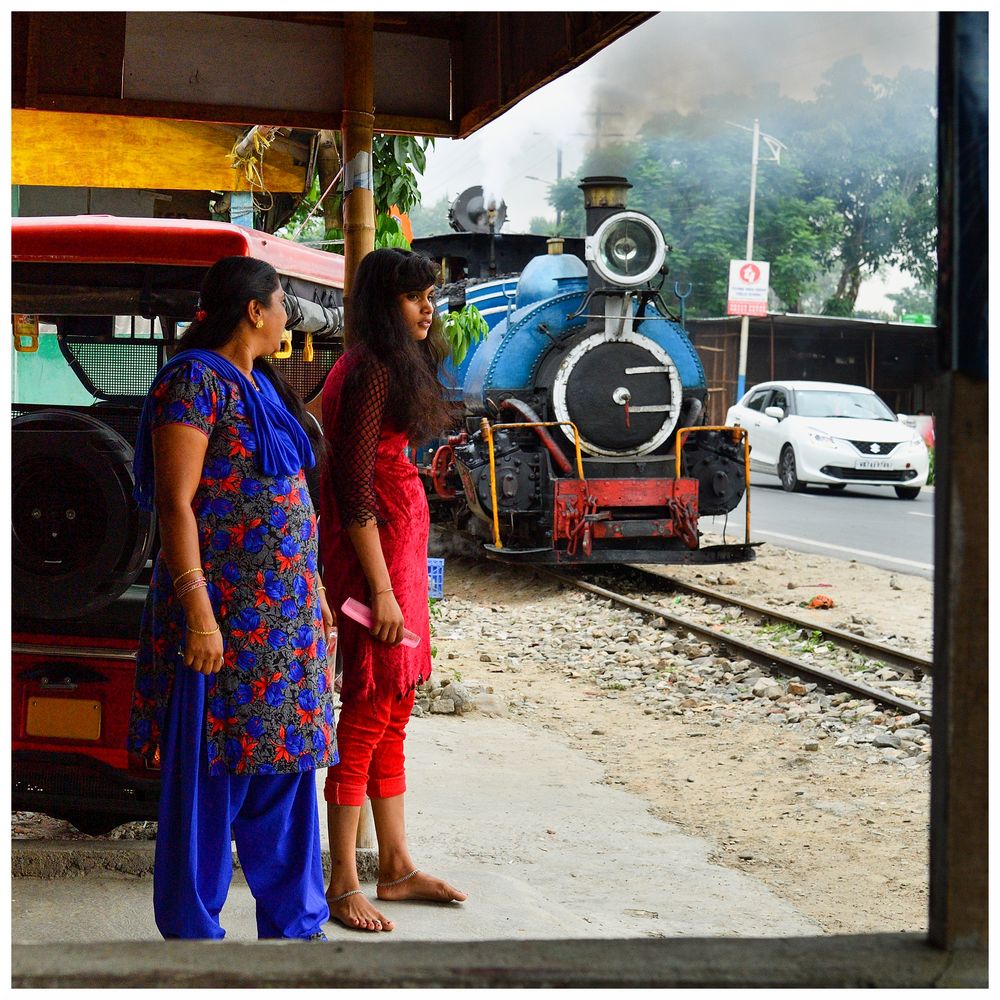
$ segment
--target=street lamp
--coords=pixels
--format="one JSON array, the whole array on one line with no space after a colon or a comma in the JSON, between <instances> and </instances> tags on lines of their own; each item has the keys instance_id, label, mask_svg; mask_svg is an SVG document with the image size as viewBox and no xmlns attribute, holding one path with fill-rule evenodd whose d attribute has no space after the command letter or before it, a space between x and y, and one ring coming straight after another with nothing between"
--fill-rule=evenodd
<instances>
[{"instance_id":1,"label":"street lamp","mask_svg":"<svg viewBox=\"0 0 1000 1000\"><path fill-rule=\"evenodd\" d=\"M753 257L756 181L760 139L764 140L771 154L766 160L780 164L780 151L788 148L774 137L760 131L759 120L755 118L752 129L736 123L726 122L730 125L752 133L753 138L750 192L746 248L746 258L749 262ZM744 395L748 345L749 316L744 314L741 319L740 346L736 401Z\"/></svg>"}]
</instances>

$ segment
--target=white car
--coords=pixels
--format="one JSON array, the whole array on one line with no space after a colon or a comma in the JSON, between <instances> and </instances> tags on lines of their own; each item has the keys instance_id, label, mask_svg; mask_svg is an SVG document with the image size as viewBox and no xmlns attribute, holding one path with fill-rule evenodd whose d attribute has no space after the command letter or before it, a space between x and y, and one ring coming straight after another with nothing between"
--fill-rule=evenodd
<instances>
[{"instance_id":1,"label":"white car","mask_svg":"<svg viewBox=\"0 0 1000 1000\"><path fill-rule=\"evenodd\" d=\"M751 470L776 474L786 491L804 491L809 484L824 485L836 491L849 485L892 485L899 499L915 500L928 478L929 450L918 432L903 423L871 389L838 383L805 381L773 381L754 386L727 413L726 424L748 429Z\"/></svg>"}]
</instances>

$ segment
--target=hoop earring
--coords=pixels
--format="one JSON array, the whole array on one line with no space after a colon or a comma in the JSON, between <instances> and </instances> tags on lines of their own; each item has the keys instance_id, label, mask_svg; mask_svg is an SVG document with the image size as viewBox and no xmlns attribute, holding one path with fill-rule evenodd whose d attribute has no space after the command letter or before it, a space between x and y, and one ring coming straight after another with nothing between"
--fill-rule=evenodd
<instances>
[{"instance_id":1,"label":"hoop earring","mask_svg":"<svg viewBox=\"0 0 1000 1000\"><path fill-rule=\"evenodd\" d=\"M255 325L256 329L260 329L264 326L264 322L262 319L258 319L258 320Z\"/></svg>"}]
</instances>

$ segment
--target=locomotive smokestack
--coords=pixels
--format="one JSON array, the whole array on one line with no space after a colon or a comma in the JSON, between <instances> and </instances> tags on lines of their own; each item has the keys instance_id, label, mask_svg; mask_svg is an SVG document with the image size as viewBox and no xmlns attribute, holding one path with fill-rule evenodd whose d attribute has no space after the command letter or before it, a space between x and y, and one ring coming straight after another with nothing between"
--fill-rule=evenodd
<instances>
[{"instance_id":1,"label":"locomotive smokestack","mask_svg":"<svg viewBox=\"0 0 1000 1000\"><path fill-rule=\"evenodd\" d=\"M584 194L586 217L586 235L593 235L601 223L608 217L618 211L624 210L627 206L627 192L632 186L624 176L591 176L583 179L579 185Z\"/></svg>"},{"instance_id":2,"label":"locomotive smokestack","mask_svg":"<svg viewBox=\"0 0 1000 1000\"><path fill-rule=\"evenodd\" d=\"M584 178L579 185L584 194L586 221L586 236L593 236L601 224L610 216L625 209L627 205L627 192L632 186L624 176L590 176ZM588 289L593 290L606 284L596 273L591 263L588 260Z\"/></svg>"}]
</instances>

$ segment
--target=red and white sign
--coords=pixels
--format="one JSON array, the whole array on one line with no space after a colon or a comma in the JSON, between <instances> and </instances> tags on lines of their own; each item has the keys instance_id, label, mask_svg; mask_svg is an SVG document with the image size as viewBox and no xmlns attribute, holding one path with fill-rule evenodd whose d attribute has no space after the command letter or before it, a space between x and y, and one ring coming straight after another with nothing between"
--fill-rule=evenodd
<instances>
[{"instance_id":1,"label":"red and white sign","mask_svg":"<svg viewBox=\"0 0 1000 1000\"><path fill-rule=\"evenodd\" d=\"M769 263L760 261L730 260L727 315L738 315L761 316L767 315L767 308L769 277Z\"/></svg>"}]
</instances>

